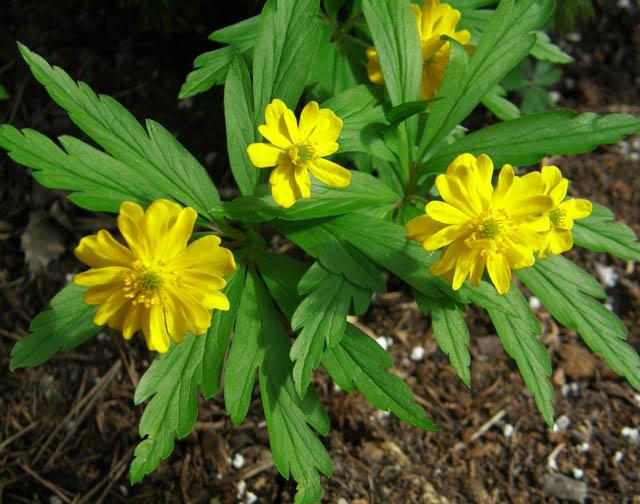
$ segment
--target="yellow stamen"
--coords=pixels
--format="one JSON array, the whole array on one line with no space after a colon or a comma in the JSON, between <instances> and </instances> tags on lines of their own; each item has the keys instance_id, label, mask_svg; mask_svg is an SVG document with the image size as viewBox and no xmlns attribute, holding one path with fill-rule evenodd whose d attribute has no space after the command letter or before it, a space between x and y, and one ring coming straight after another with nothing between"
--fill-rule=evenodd
<instances>
[{"instance_id":1,"label":"yellow stamen","mask_svg":"<svg viewBox=\"0 0 640 504\"><path fill-rule=\"evenodd\" d=\"M563 209L558 206L550 210L548 214L550 220L553 228L560 227L560 228L564 227L565 221L566 213Z\"/></svg>"}]
</instances>

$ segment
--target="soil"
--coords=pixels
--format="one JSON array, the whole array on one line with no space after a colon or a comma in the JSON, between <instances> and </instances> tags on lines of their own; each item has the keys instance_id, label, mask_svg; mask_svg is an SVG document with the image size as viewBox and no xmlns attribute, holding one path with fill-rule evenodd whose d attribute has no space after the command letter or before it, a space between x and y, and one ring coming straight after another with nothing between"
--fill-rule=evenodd
<instances>
[{"instance_id":1,"label":"soil","mask_svg":"<svg viewBox=\"0 0 640 504\"><path fill-rule=\"evenodd\" d=\"M501 348L487 314L472 306L465 315L471 332L472 388L465 387L435 343L428 318L421 315L407 293L401 290L378 296L371 310L357 322L376 338L384 337L395 364L394 372L404 380L442 432L424 432L375 409L360 395L337 390L321 368L313 380L331 420L331 431L323 440L334 462L334 476L323 479L325 502L356 503L503 503L640 503L639 443L640 395L584 346L576 332L558 326L544 309L535 310L544 329L541 338L552 358L557 429L547 429L513 362ZM143 408L132 403L135 387L153 357L140 338L127 342L108 330L73 351L62 353L40 367L9 372L10 350L26 334L32 319L81 266L71 253L80 238L101 228L114 229L113 215L88 213L70 204L63 192L45 189L34 182L28 171L1 154L0 227L0 501L9 503L178 502L190 503L287 502L295 495L295 482L283 480L272 464L265 425L257 394L245 423L233 428L219 395L201 403L195 431L175 443L175 452L139 484L130 487L127 468L138 439L137 427ZM165 126L207 167L226 199L233 195L227 168L220 87L179 104L176 94L196 55L215 47L205 39L208 32L259 12L249 0L223 12L212 3L199 6L198 14L184 17L195 30L176 31L170 12L167 23L113 3L69 1L57 3L9 0L0 32L0 81L12 94L10 101L0 102L0 123L33 128L51 136L81 134L33 78L15 50L16 39L97 91L117 98L139 119L152 118ZM561 44L577 61L564 67L557 105L583 112L640 114L640 4L627 2L598 3L596 20L563 37ZM607 205L619 219L640 233L640 180L636 175L640 158L640 134L587 154L550 159L572 180L571 193ZM630 345L640 350L640 269L637 264L582 250L566 254L604 283L612 308L625 324ZM607 267L619 278L607 284Z\"/></svg>"}]
</instances>

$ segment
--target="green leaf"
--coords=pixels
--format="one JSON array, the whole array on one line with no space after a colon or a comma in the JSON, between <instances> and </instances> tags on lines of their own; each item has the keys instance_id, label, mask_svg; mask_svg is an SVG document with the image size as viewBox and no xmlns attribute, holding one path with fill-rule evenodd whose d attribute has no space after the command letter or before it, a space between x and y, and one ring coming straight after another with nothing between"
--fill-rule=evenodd
<instances>
[{"instance_id":1,"label":"green leaf","mask_svg":"<svg viewBox=\"0 0 640 504\"><path fill-rule=\"evenodd\" d=\"M243 195L249 195L253 193L258 177L258 169L250 162L246 150L249 145L257 141L256 127L254 123L254 116L250 75L244 59L237 55L231 65L224 89L224 104L228 154L232 172L239 189Z\"/></svg>"},{"instance_id":2,"label":"green leaf","mask_svg":"<svg viewBox=\"0 0 640 504\"><path fill-rule=\"evenodd\" d=\"M0 85L0 100L5 100L9 99L11 95L8 92L4 86Z\"/></svg>"},{"instance_id":3,"label":"green leaf","mask_svg":"<svg viewBox=\"0 0 640 504\"><path fill-rule=\"evenodd\" d=\"M197 417L197 390L198 385L204 397L209 397L216 393L219 386L221 370L237 308L238 300L244 279L244 270L241 266L238 271L228 278L229 283L224 291L230 302L230 310L225 312L215 310L211 326L206 334L197 337L188 333L183 343L172 344L166 354L158 354L139 382L134 399L135 404L139 404L152 397L145 409L139 427L140 437L148 436L136 446L130 469L130 478L132 485L156 469L160 460L168 457L174 449L174 432L179 438L189 434L193 428Z\"/></svg>"},{"instance_id":4,"label":"green leaf","mask_svg":"<svg viewBox=\"0 0 640 504\"><path fill-rule=\"evenodd\" d=\"M303 397L309 385L312 373L319 364L325 343L329 347L333 347L339 343L343 336L352 295L349 282L340 275L332 274L323 268L318 262L308 270L313 275L314 268L324 270L327 274L323 275L321 281L312 285L306 296L298 306L291 319L291 326L294 331L302 329L291 347L290 358L294 362L293 373L294 382L299 396ZM306 274L300 281L305 281Z\"/></svg>"},{"instance_id":5,"label":"green leaf","mask_svg":"<svg viewBox=\"0 0 640 504\"><path fill-rule=\"evenodd\" d=\"M297 396L291 376L291 362L288 356L290 349L289 337L280 316L275 309L263 284L256 277L255 282L256 298L263 332L260 340L262 360L259 370L259 378L262 400L274 463L281 475L287 479L291 474L298 483L298 491L294 502L313 502L321 499L322 493L318 471L327 476L332 474L332 464L327 451L309 427L309 425L325 436L329 428L329 420L313 387L309 387L303 401Z\"/></svg>"},{"instance_id":6,"label":"green leaf","mask_svg":"<svg viewBox=\"0 0 640 504\"><path fill-rule=\"evenodd\" d=\"M387 119L392 126L396 126L410 117L411 117L428 109L428 108L434 100L418 100L401 104L394 107L386 112Z\"/></svg>"},{"instance_id":7,"label":"green leaf","mask_svg":"<svg viewBox=\"0 0 640 504\"><path fill-rule=\"evenodd\" d=\"M76 83L60 68L51 66L42 58L23 45L19 45L20 50L37 80L43 84L54 101L68 112L73 122L117 160L121 163L119 172L111 173L111 177L141 179L147 180L143 187L149 187L150 195L156 196L159 188L168 197L174 198L181 203L192 207L201 215L210 219L219 211L220 200L216 189L205 170L184 148L173 136L158 124L150 120L146 122L146 131L124 107L108 96L98 96L83 82ZM67 189L75 190L73 179L82 188L86 183L83 178L75 177L66 181ZM85 148L81 162L87 162L99 156ZM53 177L63 178L64 174L55 171L55 166L46 165ZM95 194L100 199L105 199L104 194ZM88 174L85 179L93 180ZM40 137L39 144L44 143Z\"/></svg>"},{"instance_id":8,"label":"green leaf","mask_svg":"<svg viewBox=\"0 0 640 504\"><path fill-rule=\"evenodd\" d=\"M467 63L466 52L457 42L451 41L451 57L438 96L444 99L434 102L430 112L427 126L421 139L417 159L422 159L432 146L437 145L454 128L466 118L488 92L521 60L525 57L535 42L535 36L530 32L543 24L553 10L553 0L542 0L534 2L503 0L488 24L473 55Z\"/></svg>"},{"instance_id":9,"label":"green leaf","mask_svg":"<svg viewBox=\"0 0 640 504\"><path fill-rule=\"evenodd\" d=\"M576 274L576 268L569 267L570 262L560 256L552 256L547 259L536 262L533 267L520 270L516 273L525 284L542 302L549 311L560 323L569 328L576 329L587 345L595 352L600 353L615 372L625 377L634 388L640 389L640 358L633 348L626 344L626 329L620 320L603 305L584 293L592 294L595 289L593 285L585 284L584 274Z\"/></svg>"},{"instance_id":10,"label":"green leaf","mask_svg":"<svg viewBox=\"0 0 640 504\"><path fill-rule=\"evenodd\" d=\"M259 22L259 16L255 16L216 31L210 35L208 39L231 45L201 54L194 61L194 70L189 73L179 92L179 98L184 99L206 91L214 85L224 84L229 67L236 54L248 55L252 50L255 43L256 32Z\"/></svg>"},{"instance_id":11,"label":"green leaf","mask_svg":"<svg viewBox=\"0 0 640 504\"><path fill-rule=\"evenodd\" d=\"M640 244L634 231L626 225L620 222L616 222L614 217L610 210L603 206L593 203L593 211L589 217L575 221L572 231L574 243L582 247L599 252L607 252L627 260L640 261Z\"/></svg>"},{"instance_id":12,"label":"green leaf","mask_svg":"<svg viewBox=\"0 0 640 504\"><path fill-rule=\"evenodd\" d=\"M264 6L260 19L254 53L253 73L254 85L254 110L258 117L262 115L267 104L274 98L279 98L293 110L296 105L306 83L314 58L320 35L318 23L316 16L319 6L319 0L269 0Z\"/></svg>"},{"instance_id":13,"label":"green leaf","mask_svg":"<svg viewBox=\"0 0 640 504\"><path fill-rule=\"evenodd\" d=\"M291 319L294 312L300 301L300 297L297 290L297 285L302 277L308 269L306 265L289 256L278 254L272 254L258 253L256 256L256 262L259 271L270 293L287 319Z\"/></svg>"},{"instance_id":14,"label":"green leaf","mask_svg":"<svg viewBox=\"0 0 640 504\"><path fill-rule=\"evenodd\" d=\"M310 255L315 258L329 271L342 275L353 284L372 291L382 293L386 292L386 284L377 266L365 255L347 241L341 238L339 234L333 233L327 227L319 226L310 226L307 221L289 222L279 221L274 224L277 229Z\"/></svg>"},{"instance_id":15,"label":"green leaf","mask_svg":"<svg viewBox=\"0 0 640 504\"><path fill-rule=\"evenodd\" d=\"M155 200L166 196L166 192L150 178L146 178L140 173L131 169L107 154L81 141L69 136L63 136L58 139L67 151L62 149L47 137L33 130L27 129L20 131L9 125L2 125L0 129L0 146L8 150L9 156L16 162L35 170L32 176L45 187L73 191L68 198L77 205L88 210L118 212L122 201L131 201L145 207Z\"/></svg>"},{"instance_id":16,"label":"green leaf","mask_svg":"<svg viewBox=\"0 0 640 504\"><path fill-rule=\"evenodd\" d=\"M571 110L556 110L532 115L493 125L473 133L442 149L429 162L429 171L443 171L450 162L459 154L467 152L477 155L485 153L491 157L495 166L499 167L506 163L523 166L537 164L544 156L555 155L576 154L590 151L600 144L619 142L624 136L640 132L640 119L629 115L613 114L602 116L588 112L577 116Z\"/></svg>"},{"instance_id":17,"label":"green leaf","mask_svg":"<svg viewBox=\"0 0 640 504\"><path fill-rule=\"evenodd\" d=\"M532 331L533 327L523 318L490 308L488 311L505 351L516 361L519 370L528 388L532 392L537 406L548 426L552 427L554 423L553 418L553 388L549 379L551 372L551 363L546 349L534 335L540 332L538 326L536 331ZM512 287L507 295L511 297L513 302L519 304L522 310L530 310L524 297L516 288Z\"/></svg>"},{"instance_id":18,"label":"green leaf","mask_svg":"<svg viewBox=\"0 0 640 504\"><path fill-rule=\"evenodd\" d=\"M494 115L503 120L509 120L517 118L520 116L520 111L515 105L505 98L506 94L506 91L496 84L482 100L482 104L490 110Z\"/></svg>"},{"instance_id":19,"label":"green leaf","mask_svg":"<svg viewBox=\"0 0 640 504\"><path fill-rule=\"evenodd\" d=\"M540 87L530 87L522 91L523 97L520 108L523 115L530 115L546 111L553 103L547 91Z\"/></svg>"},{"instance_id":20,"label":"green leaf","mask_svg":"<svg viewBox=\"0 0 640 504\"><path fill-rule=\"evenodd\" d=\"M557 45L553 44L547 34L541 31L536 31L536 42L531 51L531 55L540 60L544 60L556 63L569 63L573 62L573 58L569 55L560 49Z\"/></svg>"},{"instance_id":21,"label":"green leaf","mask_svg":"<svg viewBox=\"0 0 640 504\"><path fill-rule=\"evenodd\" d=\"M373 405L382 410L390 411L400 419L410 424L426 430L440 430L431 420L427 418L423 409L414 402L412 392L404 382L394 375L386 372L380 367L391 368L393 364L389 356L375 341L351 324L347 324L344 336L339 345L326 349L322 358L322 364L341 388L350 392L355 391L353 383L360 391Z\"/></svg>"},{"instance_id":22,"label":"green leaf","mask_svg":"<svg viewBox=\"0 0 640 504\"><path fill-rule=\"evenodd\" d=\"M378 54L382 72L392 105L396 106L419 100L422 74L422 62L419 36L414 14L407 0L399 0L391 2L384 0L363 0L362 8ZM418 122L416 116L400 125L401 135L406 145L413 146L416 140ZM404 180L408 179L408 172L412 159L413 149L409 149L404 153L399 153L399 168Z\"/></svg>"},{"instance_id":23,"label":"green leaf","mask_svg":"<svg viewBox=\"0 0 640 504\"><path fill-rule=\"evenodd\" d=\"M49 309L37 315L32 321L29 328L29 333L15 344L11 352L10 370L13 371L20 367L34 367L47 361L59 351L68 351L78 346L99 332L105 326L97 326L92 322L98 307L84 304L83 297L88 288L69 283L51 300Z\"/></svg>"},{"instance_id":24,"label":"green leaf","mask_svg":"<svg viewBox=\"0 0 640 504\"><path fill-rule=\"evenodd\" d=\"M255 288L256 281L253 274L247 274L237 314L234 335L224 369L224 396L226 409L233 424L238 425L243 421L248 411L256 376L256 370L261 360L259 340L263 327L259 316Z\"/></svg>"},{"instance_id":25,"label":"green leaf","mask_svg":"<svg viewBox=\"0 0 640 504\"><path fill-rule=\"evenodd\" d=\"M471 360L467 346L469 342L469 332L463 316L465 306L445 297L437 298L432 298L425 296L418 291L414 291L414 297L421 312L426 315L430 314L433 332L437 342L442 351L449 356L452 365L463 382L470 387L470 372L469 367Z\"/></svg>"},{"instance_id":26,"label":"green leaf","mask_svg":"<svg viewBox=\"0 0 640 504\"><path fill-rule=\"evenodd\" d=\"M322 108L330 108L343 122L343 127L339 139L339 152L364 152L391 162L396 162L397 158L386 145L382 136L389 126L385 113L381 105L382 89L361 85L337 94L322 104Z\"/></svg>"},{"instance_id":27,"label":"green leaf","mask_svg":"<svg viewBox=\"0 0 640 504\"><path fill-rule=\"evenodd\" d=\"M225 214L232 219L254 222L261 222L279 218L286 220L296 220L316 218L335 215L352 211L371 206L387 203L401 199L399 195L392 191L384 184L369 174L353 171L350 185L345 188L332 188L311 177L311 198L307 199L300 198L291 208L285 209L277 205L271 195L270 185L262 185L257 188L254 195L241 197L229 202L223 202Z\"/></svg>"}]
</instances>

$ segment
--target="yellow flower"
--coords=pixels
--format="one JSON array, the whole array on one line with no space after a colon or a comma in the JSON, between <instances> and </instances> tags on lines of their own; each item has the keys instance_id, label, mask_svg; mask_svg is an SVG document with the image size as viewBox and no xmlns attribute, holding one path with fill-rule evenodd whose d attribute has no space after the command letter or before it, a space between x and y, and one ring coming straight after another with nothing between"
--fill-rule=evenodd
<instances>
[{"instance_id":1,"label":"yellow flower","mask_svg":"<svg viewBox=\"0 0 640 504\"><path fill-rule=\"evenodd\" d=\"M538 171L520 178L515 176L511 165L502 166L495 191L492 185L493 164L490 158L483 154L476 159L472 154L461 154L449 165L445 174L439 175L435 182L443 201L432 201L425 206L425 214L407 222L408 238L421 242L424 250L431 251L444 247L440 259L428 269L431 274L437 276L441 275L451 283L454 290L458 290L468 276L472 286L480 285L482 274L486 265L489 276L500 294L508 293L511 281L511 271L533 265L535 259L533 254L544 245L544 234L550 227L547 211L553 207L552 198L542 195L542 177Z\"/></svg>"},{"instance_id":2,"label":"yellow flower","mask_svg":"<svg viewBox=\"0 0 640 504\"><path fill-rule=\"evenodd\" d=\"M336 188L348 186L352 177L350 171L335 163L323 158L336 152L339 146L336 142L342 129L342 120L329 109L320 109L315 100L309 103L303 108L298 125L294 114L281 100L275 99L265 108L265 123L257 128L262 136L271 143L254 143L248 146L247 152L252 164L258 168L277 167L270 173L269 182L272 187L272 195L277 204L285 208L292 206L300 198L310 198L310 185L309 171L317 179L330 186Z\"/></svg>"},{"instance_id":3,"label":"yellow flower","mask_svg":"<svg viewBox=\"0 0 640 504\"><path fill-rule=\"evenodd\" d=\"M553 201L553 207L547 212L551 225L549 230L545 234L545 245L540 249L539 259L545 259L551 254L560 254L571 249L573 245L573 239L571 231L575 219L587 218L592 212L592 204L588 200L580 199L571 199L564 201L568 187L568 180L563 178L559 169L555 166L544 166L541 173L544 186L542 194L549 196Z\"/></svg>"},{"instance_id":4,"label":"yellow flower","mask_svg":"<svg viewBox=\"0 0 640 504\"><path fill-rule=\"evenodd\" d=\"M164 353L169 349L169 338L178 343L183 341L187 332L199 335L204 333L210 326L213 309L229 310L229 303L225 295L219 291L227 284L222 277L235 271L236 267L232 252L220 246L220 239L210 234L187 245L198 214L191 207L183 208L172 202L161 199L153 202L145 212L136 203L122 202L117 221L118 227L128 246L121 245L106 229L82 239L74 252L78 259L93 268L74 277L73 282L78 285L91 287L84 296L84 302L89 305L100 305L93 320L96 325L106 325L122 332L124 339L130 339L136 331L142 330L149 349Z\"/></svg>"},{"instance_id":5,"label":"yellow flower","mask_svg":"<svg viewBox=\"0 0 640 504\"><path fill-rule=\"evenodd\" d=\"M459 11L446 4L440 4L440 0L424 0L421 10L417 5L412 4L420 38L423 66L420 97L421 100L430 100L435 98L445 73L450 57L451 49L449 41L441 40L441 36L446 35L463 45L467 44L470 38L470 34L468 30L455 31L461 16ZM367 72L370 80L375 84L385 84L381 69L377 52L375 47L370 47L365 51L368 59ZM471 48L467 47L469 53Z\"/></svg>"}]
</instances>

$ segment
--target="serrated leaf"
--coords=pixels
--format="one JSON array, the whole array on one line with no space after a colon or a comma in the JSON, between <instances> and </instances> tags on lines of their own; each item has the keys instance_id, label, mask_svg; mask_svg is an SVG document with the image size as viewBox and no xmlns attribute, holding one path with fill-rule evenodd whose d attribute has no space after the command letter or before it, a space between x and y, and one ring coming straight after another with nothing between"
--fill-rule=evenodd
<instances>
[{"instance_id":1,"label":"serrated leaf","mask_svg":"<svg viewBox=\"0 0 640 504\"><path fill-rule=\"evenodd\" d=\"M296 394L291 376L291 363L288 357L290 346L288 334L279 315L275 310L263 284L256 278L256 296L263 333L261 337L261 353L263 359L259 368L259 379L263 405L274 463L283 477L288 478L290 474L298 483L298 491L294 502L311 502L319 500L323 494L318 471L327 476L332 474L332 464L326 449L310 429L309 424L324 436L329 430L329 420L314 389L310 386L303 401Z\"/></svg>"},{"instance_id":2,"label":"serrated leaf","mask_svg":"<svg viewBox=\"0 0 640 504\"><path fill-rule=\"evenodd\" d=\"M540 60L544 60L556 63L570 63L574 60L572 57L560 49L557 45L553 44L547 34L541 31L536 31L536 42L531 51L531 55Z\"/></svg>"},{"instance_id":3,"label":"serrated leaf","mask_svg":"<svg viewBox=\"0 0 640 504\"><path fill-rule=\"evenodd\" d=\"M271 195L270 185L266 184L257 187L254 195L237 198L230 202L223 202L223 207L227 216L232 219L254 222L268 221L277 218L288 220L310 219L341 214L367 207L387 203L401 199L401 197L392 191L384 184L372 176L365 173L353 171L350 186L343 188L332 188L311 177L311 199L299 199L292 207L285 209L277 205Z\"/></svg>"},{"instance_id":4,"label":"serrated leaf","mask_svg":"<svg viewBox=\"0 0 640 504\"><path fill-rule=\"evenodd\" d=\"M530 31L541 26L553 10L553 1L543 0L535 2L514 2L514 0L502 0L487 26L472 57L466 63L466 51L457 43L451 40L451 58L438 95L444 99L434 102L429 115L428 124L420 141L419 150L417 159L422 159L432 146L436 145L448 135L450 131L463 121L484 97L529 51L535 42L535 37Z\"/></svg>"},{"instance_id":5,"label":"serrated leaf","mask_svg":"<svg viewBox=\"0 0 640 504\"><path fill-rule=\"evenodd\" d=\"M553 388L549 379L551 372L551 363L545 347L537 340L531 327L523 318L493 309L487 309L498 334L500 340L508 355L516 361L519 370L528 388L533 394L536 404L549 428L553 426ZM523 310L528 308L528 304L520 292L516 288L511 288L508 295L519 300Z\"/></svg>"},{"instance_id":6,"label":"serrated leaf","mask_svg":"<svg viewBox=\"0 0 640 504\"><path fill-rule=\"evenodd\" d=\"M231 65L224 89L224 107L229 161L234 178L242 194L248 195L253 193L258 179L258 170L250 161L246 151L248 145L257 141L256 127L253 120L254 116L250 75L244 59L237 55Z\"/></svg>"},{"instance_id":7,"label":"serrated leaf","mask_svg":"<svg viewBox=\"0 0 640 504\"><path fill-rule=\"evenodd\" d=\"M624 259L629 260L640 261L640 244L634 231L623 223L615 221L612 211L601 205L592 202L593 210L589 217L575 221L572 231L574 243L582 247L599 252L607 252Z\"/></svg>"},{"instance_id":8,"label":"serrated leaf","mask_svg":"<svg viewBox=\"0 0 640 504\"><path fill-rule=\"evenodd\" d=\"M75 83L60 67L51 67L43 58L29 50L26 46L19 44L19 49L37 80L43 84L53 100L68 112L72 121L125 167L126 171L113 174L117 177L143 178L147 182L140 187L149 187L150 195L155 196L159 188L166 197L172 197L181 203L192 207L201 215L210 219L220 211L220 202L217 190L203 167L184 148L176 139L157 123L147 120L146 131L124 107L112 98L104 95L97 96L84 82ZM59 173L67 189L76 190L72 186L75 182L82 188L85 183L83 178L75 174L72 180L64 179L65 173ZM48 165L48 171L53 176L57 175L56 165ZM99 199L105 199L103 186L102 192L94 195ZM86 156L81 161L88 161ZM133 193L134 198L139 191Z\"/></svg>"},{"instance_id":9,"label":"serrated leaf","mask_svg":"<svg viewBox=\"0 0 640 504\"><path fill-rule=\"evenodd\" d=\"M339 144L339 152L364 152L391 162L397 162L395 154L391 152L384 142L383 135L389 126L386 116L381 104L382 94L382 89L369 86L360 85L333 96L328 100L322 103L321 107L331 109L344 123L338 140Z\"/></svg>"},{"instance_id":10,"label":"serrated leaf","mask_svg":"<svg viewBox=\"0 0 640 504\"><path fill-rule=\"evenodd\" d=\"M291 318L291 326L294 331L302 329L291 347L290 358L294 362L293 373L294 382L299 396L303 397L309 385L313 370L318 366L325 344L329 347L337 345L343 336L352 295L350 283L340 275L333 274L329 273L323 277L300 303Z\"/></svg>"},{"instance_id":11,"label":"serrated leaf","mask_svg":"<svg viewBox=\"0 0 640 504\"><path fill-rule=\"evenodd\" d=\"M145 409L139 427L139 435L144 438L136 447L130 469L130 478L132 485L157 468L160 460L168 457L173 450L174 436L183 437L191 432L197 417L197 387L200 386L203 396L209 397L215 393L219 387L221 370L236 312L238 300L244 279L244 269L241 265L233 276L227 277L228 283L224 291L230 302L230 310L225 312L217 310L213 313L212 324L206 334L197 337L188 333L183 343L171 345L167 353L157 355L152 364L142 377L135 392L134 403L139 404L152 397Z\"/></svg>"},{"instance_id":12,"label":"serrated leaf","mask_svg":"<svg viewBox=\"0 0 640 504\"><path fill-rule=\"evenodd\" d=\"M234 335L224 369L224 397L226 409L233 424L238 425L243 421L248 411L256 376L256 370L261 360L260 349L260 336L263 329L258 311L255 289L256 280L251 272L247 274L238 309Z\"/></svg>"},{"instance_id":13,"label":"serrated leaf","mask_svg":"<svg viewBox=\"0 0 640 504\"><path fill-rule=\"evenodd\" d=\"M465 307L446 297L432 298L425 296L418 291L414 291L414 297L421 312L426 315L430 314L433 332L437 342L442 351L449 356L450 362L463 382L470 387L470 372L469 367L471 360L467 346L469 342L469 332L463 316Z\"/></svg>"},{"instance_id":14,"label":"serrated leaf","mask_svg":"<svg viewBox=\"0 0 640 504\"><path fill-rule=\"evenodd\" d=\"M505 98L506 94L506 91L496 84L482 100L482 104L490 110L494 115L503 120L509 120L517 118L520 116L520 110L515 105Z\"/></svg>"},{"instance_id":15,"label":"serrated leaf","mask_svg":"<svg viewBox=\"0 0 640 504\"><path fill-rule=\"evenodd\" d=\"M386 118L392 126L395 126L409 118L428 109L428 108L434 100L418 100L414 101L408 102L395 106L386 112Z\"/></svg>"},{"instance_id":16,"label":"serrated leaf","mask_svg":"<svg viewBox=\"0 0 640 504\"><path fill-rule=\"evenodd\" d=\"M268 0L261 13L254 52L253 72L254 110L258 117L262 115L267 104L274 98L279 98L291 108L295 107L307 81L320 36L320 31L316 17L319 7L319 0Z\"/></svg>"},{"instance_id":17,"label":"serrated leaf","mask_svg":"<svg viewBox=\"0 0 640 504\"><path fill-rule=\"evenodd\" d=\"M592 286L583 287L584 279L566 266L567 260L559 256L552 256L547 259L536 262L533 267L517 271L518 276L559 322L569 328L576 329L587 345L595 352L601 354L614 371L627 379L634 388L640 389L640 358L633 348L626 344L626 329L620 320L604 306L584 293L593 290Z\"/></svg>"},{"instance_id":18,"label":"serrated leaf","mask_svg":"<svg viewBox=\"0 0 640 504\"><path fill-rule=\"evenodd\" d=\"M473 133L442 149L429 162L429 171L442 171L458 154L467 152L476 155L486 153L498 167L506 163L523 166L536 164L545 156L583 153L592 150L600 144L619 142L624 136L640 132L640 119L629 115L613 114L602 116L588 112L577 116L571 110L556 110L531 115L493 125Z\"/></svg>"},{"instance_id":19,"label":"serrated leaf","mask_svg":"<svg viewBox=\"0 0 640 504\"><path fill-rule=\"evenodd\" d=\"M59 351L68 351L78 346L99 332L105 326L96 326L92 321L98 306L90 306L83 303L83 296L88 289L74 284L68 284L51 300L49 309L37 315L32 321L29 327L29 333L15 344L11 352L10 371L20 367L34 367L47 361Z\"/></svg>"},{"instance_id":20,"label":"serrated leaf","mask_svg":"<svg viewBox=\"0 0 640 504\"><path fill-rule=\"evenodd\" d=\"M208 39L231 45L201 54L193 61L194 70L187 75L186 80L182 85L179 94L181 100L209 90L214 85L223 84L227 76L229 67L235 55L239 54L246 55L252 51L255 43L256 32L260 16L255 16L213 32Z\"/></svg>"},{"instance_id":21,"label":"serrated leaf","mask_svg":"<svg viewBox=\"0 0 640 504\"><path fill-rule=\"evenodd\" d=\"M427 418L423 409L414 402L412 392L404 382L394 375L386 372L381 367L392 368L392 362L388 355L375 341L351 324L347 324L344 336L339 345L326 349L322 358L322 363L339 386L347 391L354 392L354 383L363 395L376 407L385 411L391 411L395 416L408 423L426 430L440 430L431 420Z\"/></svg>"},{"instance_id":22,"label":"serrated leaf","mask_svg":"<svg viewBox=\"0 0 640 504\"><path fill-rule=\"evenodd\" d=\"M272 254L258 253L256 256L256 262L259 271L271 295L287 319L291 319L294 312L300 301L300 297L296 287L302 277L308 269L306 265L289 256L278 254Z\"/></svg>"},{"instance_id":23,"label":"serrated leaf","mask_svg":"<svg viewBox=\"0 0 640 504\"><path fill-rule=\"evenodd\" d=\"M363 0L362 9L377 52L392 106L396 106L419 100L422 74L422 62L419 36L414 14L408 0L399 0L392 2L385 0ZM415 145L418 123L416 116L399 125L400 135L406 144L411 146ZM413 148L402 153L395 151L399 158L399 167L403 180L407 180L409 167L412 161Z\"/></svg>"}]
</instances>

